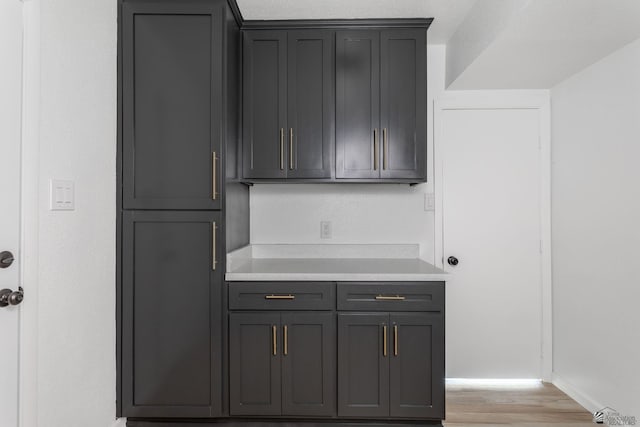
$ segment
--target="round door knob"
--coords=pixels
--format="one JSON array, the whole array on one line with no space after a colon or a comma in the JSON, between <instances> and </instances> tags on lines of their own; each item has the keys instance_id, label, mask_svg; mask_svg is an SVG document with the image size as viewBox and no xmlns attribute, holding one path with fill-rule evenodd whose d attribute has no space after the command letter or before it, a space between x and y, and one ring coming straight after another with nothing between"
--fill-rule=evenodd
<instances>
[{"instance_id":1,"label":"round door knob","mask_svg":"<svg viewBox=\"0 0 640 427\"><path fill-rule=\"evenodd\" d=\"M0 290L0 307L6 307L9 305L15 306L20 304L24 299L24 292L21 286L18 291L13 291L10 289L4 289Z\"/></svg>"},{"instance_id":2,"label":"round door knob","mask_svg":"<svg viewBox=\"0 0 640 427\"><path fill-rule=\"evenodd\" d=\"M449 265L454 266L458 265L459 261L455 256L450 256L447 261Z\"/></svg>"},{"instance_id":3,"label":"round door knob","mask_svg":"<svg viewBox=\"0 0 640 427\"><path fill-rule=\"evenodd\" d=\"M24 294L23 289L19 286L19 290L11 293L8 300L9 304L15 306L20 304L24 299Z\"/></svg>"}]
</instances>

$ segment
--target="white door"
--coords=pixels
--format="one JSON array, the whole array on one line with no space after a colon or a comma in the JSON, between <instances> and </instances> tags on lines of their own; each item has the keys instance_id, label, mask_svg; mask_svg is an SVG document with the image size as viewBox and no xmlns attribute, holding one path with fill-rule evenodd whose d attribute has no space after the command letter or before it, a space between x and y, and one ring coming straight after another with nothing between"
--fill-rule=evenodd
<instances>
[{"instance_id":1,"label":"white door","mask_svg":"<svg viewBox=\"0 0 640 427\"><path fill-rule=\"evenodd\" d=\"M19 306L8 304L17 302L16 295L1 291L6 289L18 291L20 273L20 168L22 61L22 4L19 0L0 0L0 253L5 252L0 258L0 287L0 369L0 426L5 427L18 427L18 344ZM10 260L6 250L14 255L15 261L9 265Z\"/></svg>"},{"instance_id":2,"label":"white door","mask_svg":"<svg viewBox=\"0 0 640 427\"><path fill-rule=\"evenodd\" d=\"M540 379L542 374L541 359L541 330L542 326L540 228L540 161L539 140L540 126L539 109L444 109L442 113L440 151L442 158L443 257L445 270L452 275L447 285L446 328L447 378L494 379ZM459 262L455 266L448 264L448 257L455 257Z\"/></svg>"}]
</instances>

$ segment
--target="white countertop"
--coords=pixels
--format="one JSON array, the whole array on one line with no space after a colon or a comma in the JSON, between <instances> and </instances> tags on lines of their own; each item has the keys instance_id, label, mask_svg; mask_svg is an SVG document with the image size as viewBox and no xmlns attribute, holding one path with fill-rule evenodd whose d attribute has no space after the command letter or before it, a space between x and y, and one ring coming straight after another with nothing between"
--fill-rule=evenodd
<instances>
[{"instance_id":1,"label":"white countertop","mask_svg":"<svg viewBox=\"0 0 640 427\"><path fill-rule=\"evenodd\" d=\"M418 250L417 245L251 245L229 254L227 258L227 271L225 277L227 281L444 281L448 275L443 271L417 257Z\"/></svg>"}]
</instances>

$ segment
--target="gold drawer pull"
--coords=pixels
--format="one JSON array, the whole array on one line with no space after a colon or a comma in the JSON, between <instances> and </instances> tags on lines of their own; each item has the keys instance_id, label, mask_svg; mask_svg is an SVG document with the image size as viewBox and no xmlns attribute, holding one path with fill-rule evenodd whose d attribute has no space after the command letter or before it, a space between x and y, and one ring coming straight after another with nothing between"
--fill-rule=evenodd
<instances>
[{"instance_id":1,"label":"gold drawer pull","mask_svg":"<svg viewBox=\"0 0 640 427\"><path fill-rule=\"evenodd\" d=\"M284 170L284 128L281 128L280 131L280 170Z\"/></svg>"},{"instance_id":2,"label":"gold drawer pull","mask_svg":"<svg viewBox=\"0 0 640 427\"><path fill-rule=\"evenodd\" d=\"M277 355L277 329L276 325L273 325L272 328L272 352L274 356Z\"/></svg>"},{"instance_id":3,"label":"gold drawer pull","mask_svg":"<svg viewBox=\"0 0 640 427\"><path fill-rule=\"evenodd\" d=\"M215 151L212 154L212 200L217 200L218 193L217 188L217 161L219 160Z\"/></svg>"},{"instance_id":4,"label":"gold drawer pull","mask_svg":"<svg viewBox=\"0 0 640 427\"><path fill-rule=\"evenodd\" d=\"M216 222L213 222L212 225L212 270L215 271L217 266L217 250L216 252L217 244L217 238L216 234L217 230L217 226Z\"/></svg>"},{"instance_id":5,"label":"gold drawer pull","mask_svg":"<svg viewBox=\"0 0 640 427\"><path fill-rule=\"evenodd\" d=\"M284 346L283 353L286 357L288 354L288 326L286 325L285 324L283 328L284 342Z\"/></svg>"},{"instance_id":6,"label":"gold drawer pull","mask_svg":"<svg viewBox=\"0 0 640 427\"><path fill-rule=\"evenodd\" d=\"M386 357L387 357L387 349L388 345L387 340L387 326L385 325L383 325L383 356Z\"/></svg>"},{"instance_id":7,"label":"gold drawer pull","mask_svg":"<svg viewBox=\"0 0 640 427\"><path fill-rule=\"evenodd\" d=\"M383 130L383 168L384 170L388 169L388 149L387 134L387 130L385 127Z\"/></svg>"},{"instance_id":8,"label":"gold drawer pull","mask_svg":"<svg viewBox=\"0 0 640 427\"><path fill-rule=\"evenodd\" d=\"M289 157L289 161L290 165L289 166L290 170L294 170L294 134L293 136L294 131L293 128L290 128L290 142Z\"/></svg>"},{"instance_id":9,"label":"gold drawer pull","mask_svg":"<svg viewBox=\"0 0 640 427\"><path fill-rule=\"evenodd\" d=\"M373 133L374 137L374 148L373 146L374 152L374 162L373 166L374 170L377 170L379 161L378 159L379 155L378 144L378 129L376 128Z\"/></svg>"},{"instance_id":10,"label":"gold drawer pull","mask_svg":"<svg viewBox=\"0 0 640 427\"><path fill-rule=\"evenodd\" d=\"M398 351L398 343L399 339L398 334L398 326L396 325L393 326L394 332L394 356L398 356L399 352Z\"/></svg>"},{"instance_id":11,"label":"gold drawer pull","mask_svg":"<svg viewBox=\"0 0 640 427\"><path fill-rule=\"evenodd\" d=\"M270 300L293 300L295 299L295 295L288 294L290 295L267 295L266 294L265 299Z\"/></svg>"},{"instance_id":12,"label":"gold drawer pull","mask_svg":"<svg viewBox=\"0 0 640 427\"><path fill-rule=\"evenodd\" d=\"M391 301L400 301L405 300L405 297L403 296L398 295L392 296L377 295L375 298L376 300Z\"/></svg>"}]
</instances>

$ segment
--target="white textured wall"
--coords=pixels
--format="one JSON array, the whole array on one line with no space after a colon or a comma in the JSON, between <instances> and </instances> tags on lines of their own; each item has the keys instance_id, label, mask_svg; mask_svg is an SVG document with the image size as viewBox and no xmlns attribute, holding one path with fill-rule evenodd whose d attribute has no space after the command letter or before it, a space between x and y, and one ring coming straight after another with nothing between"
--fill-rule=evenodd
<instances>
[{"instance_id":1,"label":"white textured wall","mask_svg":"<svg viewBox=\"0 0 640 427\"><path fill-rule=\"evenodd\" d=\"M610 406L625 415L640 416L640 338L637 331L640 324L640 271L637 266L640 255L640 170L638 163L640 156L640 39L584 70L552 89L552 195L554 373L558 382L569 390L592 410L597 406Z\"/></svg>"},{"instance_id":2,"label":"white textured wall","mask_svg":"<svg viewBox=\"0 0 640 427\"><path fill-rule=\"evenodd\" d=\"M276 243L415 243L420 244L421 258L433 263L434 251L434 213L424 211L424 193L433 191L433 98L438 96L444 91L444 73L445 47L441 45L428 46L428 94L429 98L427 119L428 129L428 183L412 187L408 185L334 184L259 184L251 187L251 242L255 244ZM334 237L330 240L320 239L320 221L332 221Z\"/></svg>"},{"instance_id":3,"label":"white textured wall","mask_svg":"<svg viewBox=\"0 0 640 427\"><path fill-rule=\"evenodd\" d=\"M37 398L39 427L108 427L115 421L115 252L116 150L116 0L42 0L40 4L41 66L39 201L39 269ZM48 181L50 177L75 180L76 210L72 212L49 212L48 207Z\"/></svg>"}]
</instances>

